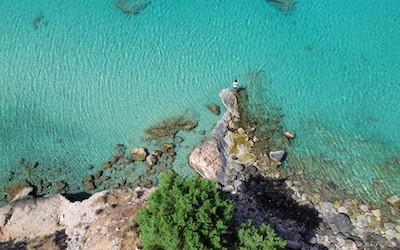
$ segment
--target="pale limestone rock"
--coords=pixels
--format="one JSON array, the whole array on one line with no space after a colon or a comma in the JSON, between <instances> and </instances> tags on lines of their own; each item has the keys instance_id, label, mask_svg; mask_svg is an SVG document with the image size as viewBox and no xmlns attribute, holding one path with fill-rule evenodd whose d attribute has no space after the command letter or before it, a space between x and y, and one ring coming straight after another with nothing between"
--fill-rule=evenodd
<instances>
[{"instance_id":1,"label":"pale limestone rock","mask_svg":"<svg viewBox=\"0 0 400 250\"><path fill-rule=\"evenodd\" d=\"M145 148L139 147L141 148L132 148L130 152L132 157L134 160L145 161L148 154L147 150Z\"/></svg>"},{"instance_id":2,"label":"pale limestone rock","mask_svg":"<svg viewBox=\"0 0 400 250\"><path fill-rule=\"evenodd\" d=\"M378 209L374 209L376 210L371 210L372 215L373 215L378 219L380 219L377 221L380 221L381 215L381 211Z\"/></svg>"},{"instance_id":3,"label":"pale limestone rock","mask_svg":"<svg viewBox=\"0 0 400 250\"><path fill-rule=\"evenodd\" d=\"M347 208L343 206L340 206L338 209L338 213L340 213L347 214L348 212Z\"/></svg>"},{"instance_id":4,"label":"pale limestone rock","mask_svg":"<svg viewBox=\"0 0 400 250\"><path fill-rule=\"evenodd\" d=\"M292 131L285 131L284 134L288 139L292 139L295 138L295 133Z\"/></svg>"},{"instance_id":5,"label":"pale limestone rock","mask_svg":"<svg viewBox=\"0 0 400 250\"><path fill-rule=\"evenodd\" d=\"M345 249L350 250L357 250L358 248L355 242L351 240L346 240L344 246Z\"/></svg>"},{"instance_id":6,"label":"pale limestone rock","mask_svg":"<svg viewBox=\"0 0 400 250\"><path fill-rule=\"evenodd\" d=\"M221 154L218 147L218 142L216 138L210 137L205 140L197 147L193 150L189 157L189 164L203 177L209 179L217 179L218 175L223 171L223 163L221 159Z\"/></svg>"},{"instance_id":7,"label":"pale limestone rock","mask_svg":"<svg viewBox=\"0 0 400 250\"><path fill-rule=\"evenodd\" d=\"M387 200L388 203L392 205L394 205L400 201L400 197L396 195L391 195L393 196L390 196Z\"/></svg>"}]
</instances>

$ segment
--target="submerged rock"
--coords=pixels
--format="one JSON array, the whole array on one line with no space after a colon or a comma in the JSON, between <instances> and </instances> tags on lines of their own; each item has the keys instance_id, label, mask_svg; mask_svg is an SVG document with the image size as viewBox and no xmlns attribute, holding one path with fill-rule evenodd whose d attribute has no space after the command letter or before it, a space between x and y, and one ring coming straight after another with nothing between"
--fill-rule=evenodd
<instances>
[{"instance_id":1,"label":"submerged rock","mask_svg":"<svg viewBox=\"0 0 400 250\"><path fill-rule=\"evenodd\" d=\"M145 130L145 133L149 135L151 139L160 138L171 136L175 135L179 130L189 131L193 129L198 125L198 121L194 118L187 115L180 115L182 116L177 116L168 118L164 120L157 124L150 127Z\"/></svg>"},{"instance_id":2,"label":"submerged rock","mask_svg":"<svg viewBox=\"0 0 400 250\"><path fill-rule=\"evenodd\" d=\"M220 107L216 104L214 103L209 104L207 106L208 108L213 114L218 115L219 115L221 111L220 112Z\"/></svg>"},{"instance_id":3,"label":"submerged rock","mask_svg":"<svg viewBox=\"0 0 400 250\"><path fill-rule=\"evenodd\" d=\"M123 0L118 0L115 2L115 6L123 12L127 14L130 14L137 15L147 7L151 2L149 1L141 1Z\"/></svg>"}]
</instances>

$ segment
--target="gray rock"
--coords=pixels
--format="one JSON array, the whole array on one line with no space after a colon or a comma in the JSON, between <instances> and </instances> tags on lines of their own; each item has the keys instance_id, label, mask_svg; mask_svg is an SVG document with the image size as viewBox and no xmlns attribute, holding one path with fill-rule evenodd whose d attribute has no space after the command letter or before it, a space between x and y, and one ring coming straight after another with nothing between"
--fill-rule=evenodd
<instances>
[{"instance_id":1,"label":"gray rock","mask_svg":"<svg viewBox=\"0 0 400 250\"><path fill-rule=\"evenodd\" d=\"M148 155L146 158L146 162L148 166L152 166L156 164L157 162L157 158L153 155Z\"/></svg>"},{"instance_id":2,"label":"gray rock","mask_svg":"<svg viewBox=\"0 0 400 250\"><path fill-rule=\"evenodd\" d=\"M352 231L353 226L348 215L342 213L338 213L334 218L334 223L337 227L341 233L348 233L351 229Z\"/></svg>"},{"instance_id":3,"label":"gray rock","mask_svg":"<svg viewBox=\"0 0 400 250\"><path fill-rule=\"evenodd\" d=\"M286 240L287 246L286 244L286 248L292 249L297 250L295 249L300 249L302 248L302 244L298 241L290 240Z\"/></svg>"},{"instance_id":4,"label":"gray rock","mask_svg":"<svg viewBox=\"0 0 400 250\"><path fill-rule=\"evenodd\" d=\"M238 172L239 172L243 171L244 167L243 165L238 163L234 163L232 167L234 168L232 169L234 169Z\"/></svg>"},{"instance_id":5,"label":"gray rock","mask_svg":"<svg viewBox=\"0 0 400 250\"><path fill-rule=\"evenodd\" d=\"M281 161L285 155L285 151L281 150L277 150L279 151L272 151L269 153L269 157L273 160L277 161Z\"/></svg>"},{"instance_id":6,"label":"gray rock","mask_svg":"<svg viewBox=\"0 0 400 250\"><path fill-rule=\"evenodd\" d=\"M368 220L366 216L364 215L358 215L357 218L357 225L360 227L364 227L368 226Z\"/></svg>"},{"instance_id":7,"label":"gray rock","mask_svg":"<svg viewBox=\"0 0 400 250\"><path fill-rule=\"evenodd\" d=\"M232 185L234 186L236 191L243 192L245 192L247 189L246 184L239 180L234 180L236 181L233 181Z\"/></svg>"},{"instance_id":8,"label":"gray rock","mask_svg":"<svg viewBox=\"0 0 400 250\"><path fill-rule=\"evenodd\" d=\"M223 120L226 122L229 122L231 120L232 116L230 112L231 111L227 111L223 114L222 119Z\"/></svg>"},{"instance_id":9,"label":"gray rock","mask_svg":"<svg viewBox=\"0 0 400 250\"><path fill-rule=\"evenodd\" d=\"M232 176L237 176L238 175L238 171L237 170L233 168L233 169L230 170Z\"/></svg>"},{"instance_id":10,"label":"gray rock","mask_svg":"<svg viewBox=\"0 0 400 250\"><path fill-rule=\"evenodd\" d=\"M219 95L223 103L223 104L227 110L231 109L234 105L235 103L235 99L234 95L230 89L223 89Z\"/></svg>"},{"instance_id":11,"label":"gray rock","mask_svg":"<svg viewBox=\"0 0 400 250\"><path fill-rule=\"evenodd\" d=\"M331 202L323 202L322 206L322 210L325 211L330 212L334 207L333 203Z\"/></svg>"},{"instance_id":12,"label":"gray rock","mask_svg":"<svg viewBox=\"0 0 400 250\"><path fill-rule=\"evenodd\" d=\"M227 123L222 120L220 120L216 122L212 130L212 135L217 138L224 138L225 134L227 131L228 130Z\"/></svg>"},{"instance_id":13,"label":"gray rock","mask_svg":"<svg viewBox=\"0 0 400 250\"><path fill-rule=\"evenodd\" d=\"M255 175L257 171L257 168L253 166L248 167L245 169L247 169L247 173L250 175Z\"/></svg>"}]
</instances>

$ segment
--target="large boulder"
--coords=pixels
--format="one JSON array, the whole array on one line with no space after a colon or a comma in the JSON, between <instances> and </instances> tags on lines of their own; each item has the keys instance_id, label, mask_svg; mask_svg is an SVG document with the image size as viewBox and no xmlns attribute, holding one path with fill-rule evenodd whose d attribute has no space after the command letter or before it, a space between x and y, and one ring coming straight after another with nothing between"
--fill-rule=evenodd
<instances>
[{"instance_id":1,"label":"large boulder","mask_svg":"<svg viewBox=\"0 0 400 250\"><path fill-rule=\"evenodd\" d=\"M193 150L189 157L189 164L204 178L217 180L219 175L224 171L223 168L224 165L222 159L221 152L219 151L218 142L215 137L210 137L205 140L197 147Z\"/></svg>"}]
</instances>

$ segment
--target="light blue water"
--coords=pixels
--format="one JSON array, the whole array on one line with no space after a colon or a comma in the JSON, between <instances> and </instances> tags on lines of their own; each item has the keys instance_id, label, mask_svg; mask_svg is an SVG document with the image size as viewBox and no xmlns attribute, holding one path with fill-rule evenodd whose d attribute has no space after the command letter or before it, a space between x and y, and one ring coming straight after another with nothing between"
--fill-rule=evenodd
<instances>
[{"instance_id":1,"label":"light blue water","mask_svg":"<svg viewBox=\"0 0 400 250\"><path fill-rule=\"evenodd\" d=\"M383 164L400 156L400 117L398 101L400 97L399 67L400 61L400 1L389 0L384 3L370 0L340 1L323 1L299 0L291 15L285 15L274 7L261 0L232 3L228 0L192 2L155 0L137 16L125 15L110 1L47 0L5 1L0 1L1 18L0 25L0 107L0 147L2 155L0 161L0 175L18 167L15 161L24 157L27 161L38 161L41 167L47 169L60 165L69 171L63 173L68 180L81 179L87 164L97 165L113 153L115 144L122 143L129 147L140 146L144 128L166 117L189 111L195 113L199 120L199 130L209 130L218 117L209 112L206 105L211 102L219 102L218 94L221 88L229 87L233 78L238 78L241 86L246 86L246 75L250 70L264 69L266 96L283 109L286 127L296 131L297 136L288 161L288 166L305 168L307 173L314 177L349 186L357 193L366 194L375 203L400 190L397 178L400 172L400 163ZM201 140L201 136L191 133L185 136L186 153ZM179 171L189 172L182 153L178 158ZM372 178L382 178L385 182L378 189L373 184ZM49 179L56 181L61 173L48 171ZM34 30L33 21L41 13L44 17Z\"/></svg>"}]
</instances>

